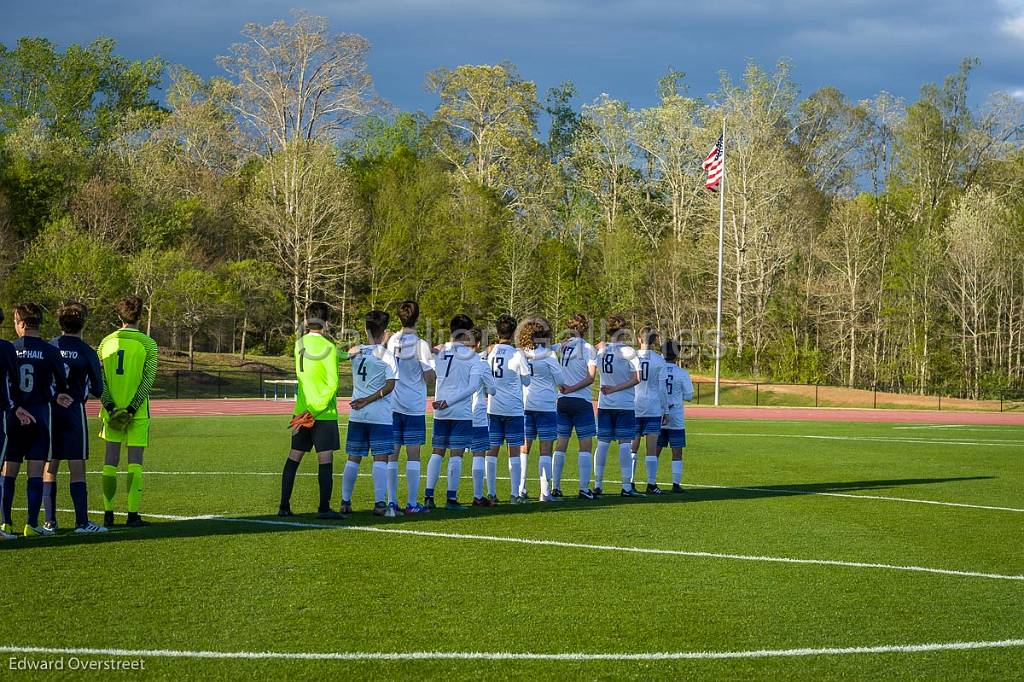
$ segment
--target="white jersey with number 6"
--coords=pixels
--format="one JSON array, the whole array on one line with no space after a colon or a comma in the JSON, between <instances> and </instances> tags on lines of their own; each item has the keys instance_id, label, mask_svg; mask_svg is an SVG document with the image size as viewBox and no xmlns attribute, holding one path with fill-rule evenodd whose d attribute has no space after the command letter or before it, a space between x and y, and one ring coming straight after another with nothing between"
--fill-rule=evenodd
<instances>
[{"instance_id":1,"label":"white jersey with number 6","mask_svg":"<svg viewBox=\"0 0 1024 682\"><path fill-rule=\"evenodd\" d=\"M635 350L630 346L620 343L608 343L600 353L598 357L598 374L602 388L606 386L616 386L625 383L640 372L640 363ZM603 409L634 410L635 406L634 390L629 388L607 395L600 393L598 408Z\"/></svg>"},{"instance_id":2,"label":"white jersey with number 6","mask_svg":"<svg viewBox=\"0 0 1024 682\"><path fill-rule=\"evenodd\" d=\"M384 386L387 380L395 379L397 370L394 357L382 344L360 346L358 353L351 357L353 384L353 399L369 397L379 392ZM383 398L375 401L361 409L351 411L350 420L356 422L391 425L393 422L391 393Z\"/></svg>"},{"instance_id":3,"label":"white jersey with number 6","mask_svg":"<svg viewBox=\"0 0 1024 682\"><path fill-rule=\"evenodd\" d=\"M529 367L526 359L522 352L508 344L496 344L488 354L488 362L495 385L495 393L489 397L488 413L503 416L524 416L523 386L530 383Z\"/></svg>"},{"instance_id":4,"label":"white jersey with number 6","mask_svg":"<svg viewBox=\"0 0 1024 682\"><path fill-rule=\"evenodd\" d=\"M692 400L694 393L692 382L688 371L673 364L667 364L666 368L665 383L668 400L668 412L669 418L666 428L677 430L685 428L684 415L684 402Z\"/></svg>"}]
</instances>

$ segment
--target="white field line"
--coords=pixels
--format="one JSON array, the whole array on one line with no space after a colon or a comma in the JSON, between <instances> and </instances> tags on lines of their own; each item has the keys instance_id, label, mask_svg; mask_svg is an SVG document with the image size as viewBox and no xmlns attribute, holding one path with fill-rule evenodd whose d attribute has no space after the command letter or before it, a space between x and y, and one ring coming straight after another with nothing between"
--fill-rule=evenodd
<instances>
[{"instance_id":1,"label":"white field line","mask_svg":"<svg viewBox=\"0 0 1024 682\"><path fill-rule=\"evenodd\" d=\"M908 565L904 565L824 559L813 559L696 551L579 543L561 541L463 533L453 533L378 526L350 526L346 525L213 515L187 516L160 514L144 514L148 517L174 521L209 521L306 529L367 532L442 539L463 540L622 553L756 562L912 572L961 577L966 577L1024 582L1024 575L1012 575ZM100 510L90 510L90 514L101 514ZM58 509L66 513L73 510Z\"/></svg>"},{"instance_id":2,"label":"white field line","mask_svg":"<svg viewBox=\"0 0 1024 682\"><path fill-rule=\"evenodd\" d=\"M1001 431L1009 431L1018 434L1024 433L1024 427L1020 426L1004 425L942 425L937 424L933 425L895 426L892 429L899 430L926 430L955 428L957 433L964 432L972 432L991 433Z\"/></svg>"},{"instance_id":3,"label":"white field line","mask_svg":"<svg viewBox=\"0 0 1024 682\"><path fill-rule=\"evenodd\" d=\"M700 437L750 437L793 438L861 442L958 445L981 446L1024 447L1024 440L954 440L923 438L903 437L840 436L834 435L800 434L713 432L701 432Z\"/></svg>"},{"instance_id":4,"label":"white field line","mask_svg":"<svg viewBox=\"0 0 1024 682\"><path fill-rule=\"evenodd\" d=\"M893 429L898 430L907 430L924 429L928 430L935 429L961 429L966 427L968 425L962 424L926 424L928 425L894 426Z\"/></svg>"},{"instance_id":5,"label":"white field line","mask_svg":"<svg viewBox=\"0 0 1024 682\"><path fill-rule=\"evenodd\" d=\"M759 492L768 492L794 496L802 495L831 497L920 504L949 507L1024 513L1024 508L1020 508L930 500L922 499L863 494L806 491L795 489L769 488L707 484L683 483L683 487L736 490ZM145 475L188 476L281 476L280 472L240 471L145 471ZM297 472L297 476L318 476L316 472ZM621 480L604 480L606 484L621 485ZM102 475L102 471L88 471L88 475ZM509 481L509 477L498 476L496 480ZM370 473L357 474L363 478L372 477ZM126 476L127 472L120 471L119 475Z\"/></svg>"},{"instance_id":6,"label":"white field line","mask_svg":"<svg viewBox=\"0 0 1024 682\"><path fill-rule=\"evenodd\" d=\"M651 661L749 659L898 653L902 654L1020 647L1024 646L1024 639L1005 640L837 647L750 650L742 651L620 652L597 653L577 652L552 653L455 651L361 652L195 651L163 649L81 648L25 646L0 646L0 652L18 654L89 656L107 656L133 658L161 657L166 658L267 660L387 661L485 660L492 661Z\"/></svg>"}]
</instances>

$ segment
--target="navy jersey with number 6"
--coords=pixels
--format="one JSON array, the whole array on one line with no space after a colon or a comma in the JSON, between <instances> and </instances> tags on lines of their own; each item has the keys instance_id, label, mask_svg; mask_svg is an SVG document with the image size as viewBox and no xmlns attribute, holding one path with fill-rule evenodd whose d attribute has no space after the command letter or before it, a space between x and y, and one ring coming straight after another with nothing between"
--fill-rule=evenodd
<instances>
[{"instance_id":1,"label":"navy jersey with number 6","mask_svg":"<svg viewBox=\"0 0 1024 682\"><path fill-rule=\"evenodd\" d=\"M26 337L18 338L14 343L16 362L13 397L16 406L24 407L48 405L58 393L67 393L67 383L64 365L60 352L56 347L38 337Z\"/></svg>"},{"instance_id":2,"label":"navy jersey with number 6","mask_svg":"<svg viewBox=\"0 0 1024 682\"><path fill-rule=\"evenodd\" d=\"M96 398L101 396L103 387L102 368L97 352L79 337L62 335L53 339L51 343L60 351L67 375L68 393L76 402L85 403L90 395Z\"/></svg>"}]
</instances>

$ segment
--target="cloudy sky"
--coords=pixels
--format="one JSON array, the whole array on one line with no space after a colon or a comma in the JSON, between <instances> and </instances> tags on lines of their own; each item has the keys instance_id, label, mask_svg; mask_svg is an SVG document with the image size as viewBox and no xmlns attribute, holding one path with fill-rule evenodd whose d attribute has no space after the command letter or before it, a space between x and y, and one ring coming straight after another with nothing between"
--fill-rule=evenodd
<instances>
[{"instance_id":1,"label":"cloudy sky","mask_svg":"<svg viewBox=\"0 0 1024 682\"><path fill-rule=\"evenodd\" d=\"M584 102L605 92L639 106L653 103L656 80L669 66L686 71L691 94L702 96L716 88L721 69L739 77L748 58L769 67L782 57L793 61L793 76L805 94L824 84L836 85L855 100L885 91L913 100L923 82L938 82L968 55L983 60L972 81L974 103L981 103L992 91L1005 90L1024 100L1024 0L719 0L705 4L675 0L310 0L301 3L261 0L1 0L0 44L11 45L22 35L42 35L60 44L87 42L99 34L113 36L126 56L141 57L157 54L207 75L220 73L214 58L226 52L245 22L270 23L297 5L329 18L333 30L364 34L372 43L370 66L380 94L399 108L431 110L435 100L423 90L424 75L434 67L510 60L543 91L564 80L574 80Z\"/></svg>"}]
</instances>

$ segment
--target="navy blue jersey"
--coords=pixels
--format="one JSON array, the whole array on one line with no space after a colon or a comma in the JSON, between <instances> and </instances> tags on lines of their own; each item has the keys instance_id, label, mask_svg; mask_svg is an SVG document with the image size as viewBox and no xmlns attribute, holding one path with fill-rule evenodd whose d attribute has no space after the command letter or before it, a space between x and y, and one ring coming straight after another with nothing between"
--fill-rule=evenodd
<instances>
[{"instance_id":1,"label":"navy blue jersey","mask_svg":"<svg viewBox=\"0 0 1024 682\"><path fill-rule=\"evenodd\" d=\"M21 337L13 343L16 359L15 374L13 384L13 398L16 406L32 406L45 405L51 402L57 394L67 392L67 382L64 364L59 351L56 347L38 337Z\"/></svg>"},{"instance_id":2,"label":"navy blue jersey","mask_svg":"<svg viewBox=\"0 0 1024 682\"><path fill-rule=\"evenodd\" d=\"M0 412L13 409L12 396L12 390L15 379L15 371L16 358L13 345L9 342L5 340L0 340Z\"/></svg>"},{"instance_id":3,"label":"navy blue jersey","mask_svg":"<svg viewBox=\"0 0 1024 682\"><path fill-rule=\"evenodd\" d=\"M76 402L85 403L90 395L97 398L101 396L103 383L101 366L97 352L78 336L58 336L51 341L52 345L58 348L62 357L67 377L68 393Z\"/></svg>"}]
</instances>

